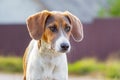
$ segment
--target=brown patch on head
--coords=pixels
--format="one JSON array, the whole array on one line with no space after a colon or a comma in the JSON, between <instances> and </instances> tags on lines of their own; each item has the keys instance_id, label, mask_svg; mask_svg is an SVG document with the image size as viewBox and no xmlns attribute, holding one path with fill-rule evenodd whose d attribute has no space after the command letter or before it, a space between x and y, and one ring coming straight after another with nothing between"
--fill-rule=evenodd
<instances>
[{"instance_id":1,"label":"brown patch on head","mask_svg":"<svg viewBox=\"0 0 120 80\"><path fill-rule=\"evenodd\" d=\"M72 28L71 24L69 20L65 15L64 17L63 26L62 27L65 33L67 38L69 39L72 29Z\"/></svg>"},{"instance_id":2,"label":"brown patch on head","mask_svg":"<svg viewBox=\"0 0 120 80\"><path fill-rule=\"evenodd\" d=\"M59 36L60 36L61 32L66 36L67 39L68 37L68 40L71 32L71 26L69 21L67 17L66 16L65 17L63 13L59 12L51 12L51 15L48 16L45 24L45 29L42 39L46 41L48 43L54 43Z\"/></svg>"},{"instance_id":3,"label":"brown patch on head","mask_svg":"<svg viewBox=\"0 0 120 80\"><path fill-rule=\"evenodd\" d=\"M43 40L48 43L52 42L51 41L51 39L52 41L55 36L50 30L48 25L53 26L54 25L54 21L55 21L53 16L51 15L49 15L45 23L45 28L43 29L45 29L43 34L42 39Z\"/></svg>"}]
</instances>

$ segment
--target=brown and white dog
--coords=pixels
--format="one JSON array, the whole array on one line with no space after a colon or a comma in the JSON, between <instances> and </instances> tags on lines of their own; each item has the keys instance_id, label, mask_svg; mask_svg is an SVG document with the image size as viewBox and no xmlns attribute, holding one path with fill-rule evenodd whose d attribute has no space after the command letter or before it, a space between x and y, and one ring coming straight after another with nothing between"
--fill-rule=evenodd
<instances>
[{"instance_id":1,"label":"brown and white dog","mask_svg":"<svg viewBox=\"0 0 120 80\"><path fill-rule=\"evenodd\" d=\"M37 13L31 16L27 19L27 27L30 35L32 39L29 45L26 50L23 58L24 76L24 80L68 80L68 72L66 55L65 53L69 52L71 47L69 40L70 36L72 36L75 41L80 42L83 38L83 28L81 23L79 19L75 16L70 13L71 12L65 11L66 12L50 11L52 12L45 10L44 11Z\"/></svg>"}]
</instances>

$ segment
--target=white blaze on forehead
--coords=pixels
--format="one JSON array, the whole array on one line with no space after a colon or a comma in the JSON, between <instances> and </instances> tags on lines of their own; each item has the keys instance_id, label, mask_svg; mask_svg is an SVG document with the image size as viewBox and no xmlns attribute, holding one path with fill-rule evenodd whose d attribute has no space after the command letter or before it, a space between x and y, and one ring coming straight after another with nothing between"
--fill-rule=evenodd
<instances>
[{"instance_id":1,"label":"white blaze on forehead","mask_svg":"<svg viewBox=\"0 0 120 80\"><path fill-rule=\"evenodd\" d=\"M63 13L60 11L51 11L54 13Z\"/></svg>"}]
</instances>

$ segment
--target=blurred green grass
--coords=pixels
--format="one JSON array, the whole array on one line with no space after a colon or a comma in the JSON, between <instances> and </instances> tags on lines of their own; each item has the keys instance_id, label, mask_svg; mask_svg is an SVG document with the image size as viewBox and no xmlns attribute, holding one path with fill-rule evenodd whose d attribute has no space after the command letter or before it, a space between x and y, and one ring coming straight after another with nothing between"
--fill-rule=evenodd
<instances>
[{"instance_id":1,"label":"blurred green grass","mask_svg":"<svg viewBox=\"0 0 120 80\"><path fill-rule=\"evenodd\" d=\"M68 70L70 75L71 75L86 76L84 75L97 76L102 75L103 77L112 79L116 80L120 80L120 60L107 60L103 62L104 61L98 61L97 59L93 58L86 58L84 59L83 59L73 63L69 63L68 66ZM22 58L20 57L9 57L11 56L6 57L0 56L0 72L11 73L21 73L23 72L22 63Z\"/></svg>"},{"instance_id":2,"label":"blurred green grass","mask_svg":"<svg viewBox=\"0 0 120 80\"><path fill-rule=\"evenodd\" d=\"M120 80L120 60L115 61L117 60L108 60L103 62L99 61L98 61L94 58L85 58L87 59L83 59L74 63L70 64L69 64L68 68L69 74L78 75L90 75L94 76L92 75L96 76L100 76L101 75L103 77L110 78L111 79Z\"/></svg>"},{"instance_id":3,"label":"blurred green grass","mask_svg":"<svg viewBox=\"0 0 120 80\"><path fill-rule=\"evenodd\" d=\"M22 71L22 58L14 57L9 56L7 57L0 56L0 72L14 73L21 73Z\"/></svg>"},{"instance_id":4,"label":"blurred green grass","mask_svg":"<svg viewBox=\"0 0 120 80\"><path fill-rule=\"evenodd\" d=\"M98 64L95 59L85 59L78 61L74 63L70 64L69 65L68 70L69 68L69 73L79 75L77 74L84 75L85 75L94 71L95 73L97 70L101 70L100 71L105 69L105 65L101 63Z\"/></svg>"}]
</instances>

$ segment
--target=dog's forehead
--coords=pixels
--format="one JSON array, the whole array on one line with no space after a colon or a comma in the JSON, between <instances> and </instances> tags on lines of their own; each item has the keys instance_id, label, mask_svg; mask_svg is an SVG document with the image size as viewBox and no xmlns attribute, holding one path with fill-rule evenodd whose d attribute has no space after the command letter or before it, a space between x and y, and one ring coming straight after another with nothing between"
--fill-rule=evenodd
<instances>
[{"instance_id":1,"label":"dog's forehead","mask_svg":"<svg viewBox=\"0 0 120 80\"><path fill-rule=\"evenodd\" d=\"M56 11L52 11L51 14L51 16L53 16L55 20L60 20L61 18L61 20L65 19L65 17L63 13L63 12Z\"/></svg>"},{"instance_id":2,"label":"dog's forehead","mask_svg":"<svg viewBox=\"0 0 120 80\"><path fill-rule=\"evenodd\" d=\"M51 23L55 21L62 23L60 22L69 22L69 21L65 15L62 13L64 12L52 11L50 15L48 17L46 21L46 25L47 24Z\"/></svg>"},{"instance_id":3,"label":"dog's forehead","mask_svg":"<svg viewBox=\"0 0 120 80\"><path fill-rule=\"evenodd\" d=\"M59 11L51 11L52 14L63 14L63 12Z\"/></svg>"}]
</instances>

